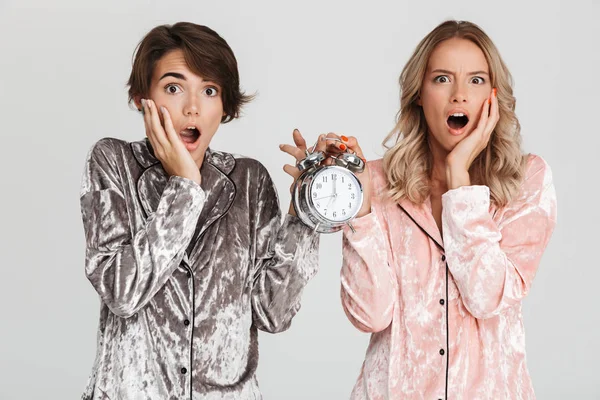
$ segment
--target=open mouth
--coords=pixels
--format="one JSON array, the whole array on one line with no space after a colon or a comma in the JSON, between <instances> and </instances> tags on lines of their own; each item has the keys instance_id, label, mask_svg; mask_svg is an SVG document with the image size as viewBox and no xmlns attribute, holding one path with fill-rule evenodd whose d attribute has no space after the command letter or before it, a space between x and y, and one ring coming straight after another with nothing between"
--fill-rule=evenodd
<instances>
[{"instance_id":1,"label":"open mouth","mask_svg":"<svg viewBox=\"0 0 600 400\"><path fill-rule=\"evenodd\" d=\"M199 130L195 127L194 126L190 126L185 129L179 133L182 140L185 143L193 144L197 141L201 134Z\"/></svg>"},{"instance_id":2,"label":"open mouth","mask_svg":"<svg viewBox=\"0 0 600 400\"><path fill-rule=\"evenodd\" d=\"M453 113L448 117L447 122L448 126L452 129L455 130L459 130L463 128L468 124L469 120L469 118L463 113Z\"/></svg>"}]
</instances>

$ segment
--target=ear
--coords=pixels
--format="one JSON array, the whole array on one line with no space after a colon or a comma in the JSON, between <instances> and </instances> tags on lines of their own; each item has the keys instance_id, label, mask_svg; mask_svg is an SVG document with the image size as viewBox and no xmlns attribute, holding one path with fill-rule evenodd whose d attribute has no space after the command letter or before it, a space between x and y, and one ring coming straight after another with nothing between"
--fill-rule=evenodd
<instances>
[{"instance_id":1,"label":"ear","mask_svg":"<svg viewBox=\"0 0 600 400\"><path fill-rule=\"evenodd\" d=\"M422 103L421 96L419 95L417 95L417 99L416 101L417 105L422 107Z\"/></svg>"},{"instance_id":2,"label":"ear","mask_svg":"<svg viewBox=\"0 0 600 400\"><path fill-rule=\"evenodd\" d=\"M135 106L138 111L142 111L142 107L141 102L142 97L138 95L139 96L135 96L133 99Z\"/></svg>"}]
</instances>

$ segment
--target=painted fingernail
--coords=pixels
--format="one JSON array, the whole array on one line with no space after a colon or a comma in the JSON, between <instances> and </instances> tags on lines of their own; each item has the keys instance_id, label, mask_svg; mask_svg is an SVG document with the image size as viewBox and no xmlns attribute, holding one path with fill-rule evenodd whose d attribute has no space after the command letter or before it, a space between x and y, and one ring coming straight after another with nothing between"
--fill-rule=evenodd
<instances>
[{"instance_id":1,"label":"painted fingernail","mask_svg":"<svg viewBox=\"0 0 600 400\"><path fill-rule=\"evenodd\" d=\"M497 88L493 88L493 95L496 96L497 96Z\"/></svg>"},{"instance_id":2,"label":"painted fingernail","mask_svg":"<svg viewBox=\"0 0 600 400\"><path fill-rule=\"evenodd\" d=\"M491 99L487 99L489 100L487 101L490 106L491 104Z\"/></svg>"},{"instance_id":3,"label":"painted fingernail","mask_svg":"<svg viewBox=\"0 0 600 400\"><path fill-rule=\"evenodd\" d=\"M347 146L346 148L346 145L342 144L339 146L341 150L346 150Z\"/></svg>"},{"instance_id":4,"label":"painted fingernail","mask_svg":"<svg viewBox=\"0 0 600 400\"><path fill-rule=\"evenodd\" d=\"M347 137L342 135L341 138L343 141L347 142L348 140L348 138Z\"/></svg>"}]
</instances>

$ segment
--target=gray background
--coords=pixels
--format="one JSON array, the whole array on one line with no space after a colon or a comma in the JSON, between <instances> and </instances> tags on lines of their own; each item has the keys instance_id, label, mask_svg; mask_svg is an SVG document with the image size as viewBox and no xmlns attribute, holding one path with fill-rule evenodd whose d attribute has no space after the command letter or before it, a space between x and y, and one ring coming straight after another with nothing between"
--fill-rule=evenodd
<instances>
[{"instance_id":1,"label":"gray background","mask_svg":"<svg viewBox=\"0 0 600 400\"><path fill-rule=\"evenodd\" d=\"M221 127L211 147L256 157L266 165L279 189L283 211L288 209L290 178L280 169L289 159L276 146L291 140L292 128L298 128L313 141L319 133L333 131L359 137L368 159L382 156L381 140L393 126L398 104L398 74L419 40L446 17L476 21L493 38L513 74L525 149L543 156L553 168L559 203L558 224L524 308L529 367L539 399L600 399L598 282L600 275L598 160L599 49L599 1L491 2L421 2L391 1L359 6L343 1L176 1L162 2L122 1L0 1L0 85L1 179L0 399L71 399L80 397L93 362L99 304L95 292L84 276L84 244L78 197L82 168L88 148L101 137L112 136L134 141L144 136L141 116L127 107L125 87L134 47L148 30L159 24L186 20L211 26L228 41L238 58L243 88L260 93L256 101L247 107L243 119ZM277 335L261 334L259 378L266 399L347 399L359 372L368 339L347 322L339 301L340 233L321 238L320 271L306 289L302 309L288 332Z\"/></svg>"}]
</instances>

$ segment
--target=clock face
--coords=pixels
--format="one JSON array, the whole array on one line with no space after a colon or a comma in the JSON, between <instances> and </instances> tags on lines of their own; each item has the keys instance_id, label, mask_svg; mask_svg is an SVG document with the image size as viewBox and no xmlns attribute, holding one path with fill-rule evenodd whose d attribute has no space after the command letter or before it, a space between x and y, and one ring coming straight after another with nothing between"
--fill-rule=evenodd
<instances>
[{"instance_id":1,"label":"clock face","mask_svg":"<svg viewBox=\"0 0 600 400\"><path fill-rule=\"evenodd\" d=\"M316 173L310 185L310 196L314 210L322 217L331 221L339 222L348 220L357 214L362 204L362 190L357 179L351 172L344 168L338 167L326 167Z\"/></svg>"}]
</instances>

